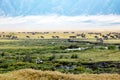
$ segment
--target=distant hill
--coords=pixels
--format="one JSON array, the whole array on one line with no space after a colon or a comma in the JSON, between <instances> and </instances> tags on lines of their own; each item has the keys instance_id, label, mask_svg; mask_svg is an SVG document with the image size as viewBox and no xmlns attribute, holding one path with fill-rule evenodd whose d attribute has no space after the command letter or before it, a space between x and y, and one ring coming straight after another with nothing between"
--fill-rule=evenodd
<instances>
[{"instance_id":1,"label":"distant hill","mask_svg":"<svg viewBox=\"0 0 120 80\"><path fill-rule=\"evenodd\" d=\"M28 69L22 69L24 70L13 71L8 73L2 74L0 74L0 80L119 80L120 78L120 74L82 74L78 75L70 74L64 74L59 72L47 71L43 71Z\"/></svg>"}]
</instances>

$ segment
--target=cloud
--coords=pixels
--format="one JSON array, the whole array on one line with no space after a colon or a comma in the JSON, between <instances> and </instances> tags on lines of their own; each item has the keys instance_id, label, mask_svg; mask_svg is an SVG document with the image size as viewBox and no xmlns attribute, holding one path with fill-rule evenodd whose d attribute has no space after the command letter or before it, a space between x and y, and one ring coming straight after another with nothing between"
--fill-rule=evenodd
<instances>
[{"instance_id":1,"label":"cloud","mask_svg":"<svg viewBox=\"0 0 120 80\"><path fill-rule=\"evenodd\" d=\"M77 31L82 30L94 30L99 29L103 30L105 29L109 30L114 29L118 30L119 29L120 31L120 15L101 15L85 16L62 16L54 15L50 15L48 16L30 16L22 17L24 16L14 17L0 17L0 30L3 31L47 31L64 30L79 30Z\"/></svg>"}]
</instances>

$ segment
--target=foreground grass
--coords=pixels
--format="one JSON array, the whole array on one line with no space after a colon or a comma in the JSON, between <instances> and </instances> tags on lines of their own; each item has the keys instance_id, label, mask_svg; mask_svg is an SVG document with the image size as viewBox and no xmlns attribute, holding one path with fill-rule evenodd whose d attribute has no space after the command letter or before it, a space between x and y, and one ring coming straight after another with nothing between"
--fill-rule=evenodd
<instances>
[{"instance_id":1,"label":"foreground grass","mask_svg":"<svg viewBox=\"0 0 120 80\"><path fill-rule=\"evenodd\" d=\"M5 74L1 74L0 76L0 80L118 80L120 79L120 75L118 74L82 74L78 75L70 74L64 74L59 72L45 71L41 71L29 69L22 69L24 70L13 71Z\"/></svg>"}]
</instances>

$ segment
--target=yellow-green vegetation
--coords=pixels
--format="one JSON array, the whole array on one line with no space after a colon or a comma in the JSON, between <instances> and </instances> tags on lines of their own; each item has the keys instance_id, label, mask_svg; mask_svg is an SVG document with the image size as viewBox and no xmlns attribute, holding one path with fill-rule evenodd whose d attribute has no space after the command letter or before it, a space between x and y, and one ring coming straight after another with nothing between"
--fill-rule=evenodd
<instances>
[{"instance_id":1,"label":"yellow-green vegetation","mask_svg":"<svg viewBox=\"0 0 120 80\"><path fill-rule=\"evenodd\" d=\"M118 40L105 40L104 43L120 43L120 42L119 38Z\"/></svg>"},{"instance_id":2,"label":"yellow-green vegetation","mask_svg":"<svg viewBox=\"0 0 120 80\"><path fill-rule=\"evenodd\" d=\"M13 42L22 41L20 40L11 40L5 39L1 39L0 42Z\"/></svg>"},{"instance_id":3,"label":"yellow-green vegetation","mask_svg":"<svg viewBox=\"0 0 120 80\"><path fill-rule=\"evenodd\" d=\"M65 58L61 59L57 59L59 60L62 61L66 61L70 62L68 61L73 62L92 62L107 61L120 61L120 51L118 50L92 50L90 51L76 52L70 53L72 54L66 54L68 53L64 54L62 53L56 54L56 57L61 55L66 56L67 56L67 59L63 59ZM69 58L73 55L75 54L79 57L75 59L73 59Z\"/></svg>"},{"instance_id":4,"label":"yellow-green vegetation","mask_svg":"<svg viewBox=\"0 0 120 80\"><path fill-rule=\"evenodd\" d=\"M0 80L118 80L120 79L120 75L118 74L81 74L77 75L71 74L64 74L59 72L45 71L41 71L29 69L22 69L24 70L13 71L8 73L2 74L0 74Z\"/></svg>"},{"instance_id":5,"label":"yellow-green vegetation","mask_svg":"<svg viewBox=\"0 0 120 80\"><path fill-rule=\"evenodd\" d=\"M79 73L90 74L94 74L107 73L116 74L120 72L120 47L120 43L119 33L92 33L84 32L86 33L80 32L41 32L43 33L37 32L17 32L13 33L0 33L0 73L8 73L6 72L22 69L33 68L31 69L46 71L46 70L53 71L58 71L64 73L81 74ZM100 39L107 35L109 35L108 38L103 39L103 41Z\"/></svg>"},{"instance_id":6,"label":"yellow-green vegetation","mask_svg":"<svg viewBox=\"0 0 120 80\"><path fill-rule=\"evenodd\" d=\"M34 39L27 39L25 40L18 40L14 42L10 41L0 42L0 73L4 73L10 71L18 69L30 68L40 70L49 70L59 71L65 73L73 73L77 74L82 73L119 73L119 69L120 53L120 48L115 45L104 44L100 44L94 45L96 44L90 44L82 42L69 42L68 39ZM68 50L66 49L73 49L75 48L83 48L86 50ZM44 61L43 62L43 63L38 64L36 63L36 59Z\"/></svg>"},{"instance_id":7,"label":"yellow-green vegetation","mask_svg":"<svg viewBox=\"0 0 120 80\"><path fill-rule=\"evenodd\" d=\"M99 42L95 39L97 38L100 39L98 38L103 38L104 42L103 40L103 43L120 43L120 37L119 32L81 32L79 31L75 32L71 32L67 31L69 32L1 32L0 35L0 40L1 38L0 42L7 42L20 41L18 40L14 40L17 39L74 39L80 41L86 41L95 42ZM72 36L74 37L71 37Z\"/></svg>"}]
</instances>

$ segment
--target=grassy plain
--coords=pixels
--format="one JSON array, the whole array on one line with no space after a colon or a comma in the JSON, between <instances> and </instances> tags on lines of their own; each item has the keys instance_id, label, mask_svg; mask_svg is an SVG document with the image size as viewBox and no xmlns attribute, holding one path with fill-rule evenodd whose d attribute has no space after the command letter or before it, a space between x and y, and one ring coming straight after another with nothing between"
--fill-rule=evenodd
<instances>
[{"instance_id":1,"label":"grassy plain","mask_svg":"<svg viewBox=\"0 0 120 80\"><path fill-rule=\"evenodd\" d=\"M77 38L73 39L69 38L71 36L75 36L78 34L82 34L80 33L66 33L68 34L60 33L52 33L52 32L48 34L38 33L34 34L30 33L2 33L0 34L2 37L0 37L0 71L1 75L0 76L0 80L51 80L97 80L95 79L102 80L119 80L120 76L118 73L120 72L120 39L114 39L104 40L104 41L103 45L98 42L100 44L88 43L85 42L97 42L95 38L95 34L91 35L85 33L87 38L83 38L79 36ZM4 35L8 35L10 34L19 38L15 39L11 39L7 37L3 37L3 34ZM70 49L76 49L78 48L84 48L84 50L67 50ZM36 59L44 61L42 62L44 63L36 63ZM57 39L53 39L52 36L58 36L61 38ZM72 41L74 42L68 40L77 40L77 42ZM51 72L53 71L60 71L58 72ZM42 39L41 36L45 36ZM64 73L69 73L67 74L62 74ZM24 70L19 70L19 69L23 69ZM18 70L19 71L14 71L14 70ZM38 71L38 70L42 70L43 71ZM29 68L31 69L26 69Z\"/></svg>"}]
</instances>

